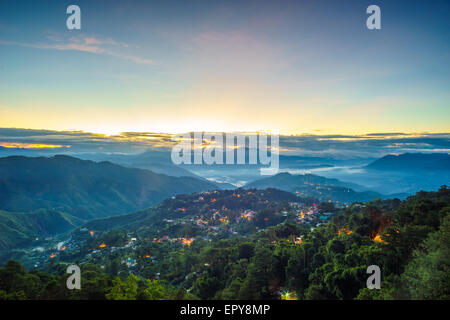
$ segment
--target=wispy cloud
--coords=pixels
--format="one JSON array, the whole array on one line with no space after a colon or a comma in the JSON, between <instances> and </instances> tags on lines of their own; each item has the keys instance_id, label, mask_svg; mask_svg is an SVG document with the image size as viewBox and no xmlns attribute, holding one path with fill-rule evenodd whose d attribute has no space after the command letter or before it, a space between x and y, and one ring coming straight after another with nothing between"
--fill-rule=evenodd
<instances>
[{"instance_id":1,"label":"wispy cloud","mask_svg":"<svg viewBox=\"0 0 450 320\"><path fill-rule=\"evenodd\" d=\"M56 36L51 35L46 38L50 41L46 43L42 42L38 43L22 42L0 40L0 45L9 46L17 46L40 49L58 50L65 51L77 51L110 56L140 64L150 65L154 65L157 63L153 60L121 52L125 49L131 47L138 48L138 46L132 46L128 44L116 41L112 39L105 39L89 36L72 37L68 39L62 39Z\"/></svg>"}]
</instances>

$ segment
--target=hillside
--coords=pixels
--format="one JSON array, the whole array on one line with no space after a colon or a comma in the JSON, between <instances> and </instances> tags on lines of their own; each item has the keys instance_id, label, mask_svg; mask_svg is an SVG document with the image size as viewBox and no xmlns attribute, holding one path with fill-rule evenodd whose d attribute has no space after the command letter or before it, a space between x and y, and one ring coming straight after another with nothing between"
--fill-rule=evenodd
<instances>
[{"instance_id":1,"label":"hillside","mask_svg":"<svg viewBox=\"0 0 450 320\"><path fill-rule=\"evenodd\" d=\"M92 154L82 154L78 155L79 158L87 160L100 161L109 161L121 165L125 167L145 169L161 174L177 177L190 177L205 181L209 181L208 180L188 170L189 166L186 169L174 164L171 159L171 152L167 151L161 151L150 150L137 154L106 154L102 153ZM236 187L230 184L214 182L217 186L217 189L233 189Z\"/></svg>"},{"instance_id":2,"label":"hillside","mask_svg":"<svg viewBox=\"0 0 450 320\"><path fill-rule=\"evenodd\" d=\"M290 192L294 192L301 196L313 197L321 201L326 201L330 200L334 202L345 203L351 203L357 201L369 201L375 198L385 197L377 192L367 191L358 192L353 190L353 188L362 188L355 184L343 182L336 179L331 179L311 174L299 175L295 175L285 172L276 175L251 182L245 185L244 188L255 188L259 189L274 188Z\"/></svg>"},{"instance_id":3,"label":"hillside","mask_svg":"<svg viewBox=\"0 0 450 320\"><path fill-rule=\"evenodd\" d=\"M42 237L45 237L66 232L74 228L82 223L82 220L78 219L66 214L56 211L41 209L31 213L21 213L0 211L0 252L7 249L29 244L34 240L35 241Z\"/></svg>"},{"instance_id":4,"label":"hillside","mask_svg":"<svg viewBox=\"0 0 450 320\"><path fill-rule=\"evenodd\" d=\"M0 158L0 210L19 212L30 212L41 208L62 211L84 220L110 216L139 210L150 206L166 198L176 194L197 192L215 189L218 187L210 182L190 177L172 177L142 169L128 168L108 162L96 162L65 156L58 155L50 158L42 157L31 157L15 156Z\"/></svg>"},{"instance_id":5,"label":"hillside","mask_svg":"<svg viewBox=\"0 0 450 320\"><path fill-rule=\"evenodd\" d=\"M103 161L108 161L127 167L145 169L161 174L177 177L192 177L202 179L200 176L195 175L195 174L172 163L170 152L149 150L142 153L136 154L108 153L86 153L78 154L77 157L84 160L90 160L98 162Z\"/></svg>"},{"instance_id":6,"label":"hillside","mask_svg":"<svg viewBox=\"0 0 450 320\"><path fill-rule=\"evenodd\" d=\"M394 155L387 155L367 165L366 169L393 171L426 171L430 172L443 170L450 171L450 155L443 153L424 154L422 153L404 153L406 154Z\"/></svg>"},{"instance_id":7,"label":"hillside","mask_svg":"<svg viewBox=\"0 0 450 320\"><path fill-rule=\"evenodd\" d=\"M450 299L448 275L450 247L450 191L444 186L436 192L420 192L403 201L396 199L359 203L343 208L336 208L332 218L327 221L306 223L300 219L291 220L291 214L303 216L304 210L298 202L288 203L297 198L277 190L253 190L249 193L224 191L175 197L154 208L162 217L169 213L171 219L164 218L161 223L127 227L123 230L77 229L64 243L64 250L57 250L52 242L39 252L32 250L17 252L10 257L40 270L27 273L41 280L26 288L27 278L22 266L17 261L9 261L0 271L0 277L13 280L0 283L4 300L19 295L27 299L155 299L223 299L259 300L263 299L308 300L365 300ZM89 272L89 279L85 280L85 291L65 290L67 277L61 273L62 266L76 262L84 272ZM376 264L382 271L380 290L367 289L367 267ZM252 205L256 211L251 220L243 219L235 223L225 206L235 203L237 212ZM231 231L239 230L239 226L258 226L245 233ZM204 212L197 222L191 220L203 206ZM287 216L276 215L287 206ZM208 221L208 228L198 221Z\"/></svg>"},{"instance_id":8,"label":"hillside","mask_svg":"<svg viewBox=\"0 0 450 320\"><path fill-rule=\"evenodd\" d=\"M360 186L352 183L346 182L341 181L337 179L326 178L321 176L311 174L297 175L291 174L287 172L283 172L270 177L254 181L247 184L246 187L266 187L268 183L272 184L274 188L278 188L285 187L291 189L294 187L305 185L324 186L335 186L351 188L363 188Z\"/></svg>"},{"instance_id":9,"label":"hillside","mask_svg":"<svg viewBox=\"0 0 450 320\"><path fill-rule=\"evenodd\" d=\"M90 229L97 230L125 229L132 230L140 230L158 227L161 231L168 220L177 219L182 219L187 222L191 219L195 220L200 219L205 222L205 226L214 226L213 220L217 220L218 215L226 216L227 224L232 225L235 217L239 216L246 210L250 210L254 211L272 209L279 206L284 202L290 202L313 203L314 199L300 198L291 193L275 189L259 190L254 189L250 190L237 189L235 190L225 190L186 195L178 195L172 198L167 199L155 206L138 212L90 221L84 226ZM267 217L268 224L271 224L271 217ZM171 234L176 233L176 229L172 229ZM272 221L278 221L274 215Z\"/></svg>"}]
</instances>

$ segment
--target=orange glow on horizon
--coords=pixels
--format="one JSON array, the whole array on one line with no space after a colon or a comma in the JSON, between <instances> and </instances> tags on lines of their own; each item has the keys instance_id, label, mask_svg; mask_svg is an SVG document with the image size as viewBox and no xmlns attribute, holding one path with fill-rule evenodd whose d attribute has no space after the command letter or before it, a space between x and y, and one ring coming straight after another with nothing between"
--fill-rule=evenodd
<instances>
[{"instance_id":1,"label":"orange glow on horizon","mask_svg":"<svg viewBox=\"0 0 450 320\"><path fill-rule=\"evenodd\" d=\"M72 146L68 145L53 145L49 144L31 143L11 142L0 142L0 147L2 147L10 149L46 149L65 148L69 148Z\"/></svg>"}]
</instances>

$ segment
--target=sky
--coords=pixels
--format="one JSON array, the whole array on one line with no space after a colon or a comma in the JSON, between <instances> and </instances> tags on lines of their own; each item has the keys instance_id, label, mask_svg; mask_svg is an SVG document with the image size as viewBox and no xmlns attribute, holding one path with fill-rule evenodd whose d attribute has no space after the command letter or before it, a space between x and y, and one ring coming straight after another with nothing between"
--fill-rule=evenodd
<instances>
[{"instance_id":1,"label":"sky","mask_svg":"<svg viewBox=\"0 0 450 320\"><path fill-rule=\"evenodd\" d=\"M370 133L450 133L450 38L450 1L230 1L123 1L71 0L17 1L1 0L0 5L0 127L55 130L73 130L113 135L123 132L249 131L262 130L279 130L281 134L346 135L362 135ZM66 25L66 7L75 3L81 7L81 30L67 30ZM367 30L366 25L366 7L376 3L381 9L381 30Z\"/></svg>"}]
</instances>

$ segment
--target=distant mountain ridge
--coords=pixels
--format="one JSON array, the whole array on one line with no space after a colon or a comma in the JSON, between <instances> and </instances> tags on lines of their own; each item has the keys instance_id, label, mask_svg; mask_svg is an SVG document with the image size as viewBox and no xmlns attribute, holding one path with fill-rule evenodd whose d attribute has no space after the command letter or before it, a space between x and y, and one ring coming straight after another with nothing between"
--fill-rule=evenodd
<instances>
[{"instance_id":1,"label":"distant mountain ridge","mask_svg":"<svg viewBox=\"0 0 450 320\"><path fill-rule=\"evenodd\" d=\"M288 172L283 172L272 176L247 183L246 187L250 187L254 186L263 185L269 181L273 184L278 184L280 187L288 185L296 185L296 186L304 184L310 185L329 186L335 186L351 188L364 188L361 186L353 183L341 181L337 179L329 178L312 174L292 174Z\"/></svg>"},{"instance_id":2,"label":"distant mountain ridge","mask_svg":"<svg viewBox=\"0 0 450 320\"><path fill-rule=\"evenodd\" d=\"M331 179L311 174L295 175L285 172L276 175L254 181L249 183L244 186L245 189L255 188L258 189L275 188L286 191L296 193L301 196L306 196L316 198L322 201L337 201L341 203L349 203L357 201L369 201L378 198L385 198L385 196L379 193L372 191L363 191L359 192L352 189L355 188L363 188L359 185L345 182L335 179Z\"/></svg>"},{"instance_id":3,"label":"distant mountain ridge","mask_svg":"<svg viewBox=\"0 0 450 320\"><path fill-rule=\"evenodd\" d=\"M168 152L150 150L142 153L135 154L105 153L87 153L77 154L77 157L84 160L90 160L98 162L104 161L108 161L127 167L145 169L158 173L178 177L187 176L202 179L202 178L189 171L178 166L172 163L171 158L171 153Z\"/></svg>"},{"instance_id":4,"label":"distant mountain ridge","mask_svg":"<svg viewBox=\"0 0 450 320\"><path fill-rule=\"evenodd\" d=\"M398 155L387 155L373 162L366 166L367 169L394 171L411 171L418 170L423 171L450 170L450 155L445 153L434 153L430 154L420 153L405 153Z\"/></svg>"},{"instance_id":5,"label":"distant mountain ridge","mask_svg":"<svg viewBox=\"0 0 450 320\"><path fill-rule=\"evenodd\" d=\"M210 182L190 177L172 177L142 169L128 168L108 162L95 162L67 156L58 155L50 158L42 157L31 157L15 156L0 158L0 210L19 212L30 212L41 208L68 213L83 220L87 220L131 212L148 207L170 196L178 194L212 190L217 189L216 185Z\"/></svg>"},{"instance_id":6,"label":"distant mountain ridge","mask_svg":"<svg viewBox=\"0 0 450 320\"><path fill-rule=\"evenodd\" d=\"M149 150L142 153L136 154L110 154L100 153L80 154L76 156L84 160L101 161L109 161L126 167L133 168L146 169L154 172L155 173L163 174L176 177L190 177L202 180L207 181L205 178L195 174L187 169L174 164L171 159L171 152L167 151L161 151ZM218 189L234 189L235 186L225 183L214 182L213 183L217 185Z\"/></svg>"}]
</instances>

